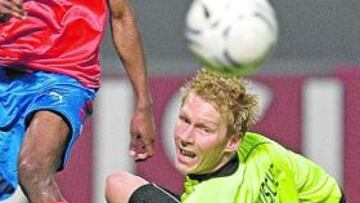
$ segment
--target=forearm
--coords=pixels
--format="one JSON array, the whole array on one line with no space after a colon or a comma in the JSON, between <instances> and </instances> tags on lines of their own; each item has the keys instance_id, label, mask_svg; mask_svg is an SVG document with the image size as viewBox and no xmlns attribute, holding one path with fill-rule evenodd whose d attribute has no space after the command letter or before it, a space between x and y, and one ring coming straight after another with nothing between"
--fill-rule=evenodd
<instances>
[{"instance_id":1,"label":"forearm","mask_svg":"<svg viewBox=\"0 0 360 203\"><path fill-rule=\"evenodd\" d=\"M147 77L147 73L146 64L141 37L137 25L134 15L133 11L129 5L125 5L123 11L120 15L116 15L112 14L111 19L112 35L116 50L130 79L137 101L137 108L146 108L150 107L152 103Z\"/></svg>"}]
</instances>

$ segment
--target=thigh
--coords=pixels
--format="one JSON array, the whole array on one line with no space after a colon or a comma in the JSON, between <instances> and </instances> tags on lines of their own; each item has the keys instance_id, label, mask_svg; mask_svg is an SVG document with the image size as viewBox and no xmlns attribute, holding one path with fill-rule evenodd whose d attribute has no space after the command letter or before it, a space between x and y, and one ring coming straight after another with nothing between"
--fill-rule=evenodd
<instances>
[{"instance_id":1,"label":"thigh","mask_svg":"<svg viewBox=\"0 0 360 203\"><path fill-rule=\"evenodd\" d=\"M43 110L35 113L32 118L27 129L23 142L22 148L20 154L21 160L32 161L28 164L37 164L37 167L43 167L49 171L47 172L55 172L60 167L63 154L70 136L70 131L68 125L61 116L53 112Z\"/></svg>"},{"instance_id":2,"label":"thigh","mask_svg":"<svg viewBox=\"0 0 360 203\"><path fill-rule=\"evenodd\" d=\"M51 130L54 134L51 136L60 136L53 139L60 139L67 142L63 150L61 164L57 170L62 170L70 155L70 153L73 146L81 133L85 120L92 112L92 103L96 93L96 90L82 86L79 82L72 78L67 76L41 72L37 72L34 77L35 82L39 87L34 92L31 103L27 106L25 116L25 125L29 128L35 127L36 130L42 130L40 131ZM67 135L59 134L61 132L59 128L67 125ZM54 122L54 128L50 128L46 123L46 119L51 119L51 122ZM36 121L45 122L43 124L45 129L42 129L41 126L36 126ZM27 133L32 132L27 129ZM64 136L68 136L65 139Z\"/></svg>"}]
</instances>

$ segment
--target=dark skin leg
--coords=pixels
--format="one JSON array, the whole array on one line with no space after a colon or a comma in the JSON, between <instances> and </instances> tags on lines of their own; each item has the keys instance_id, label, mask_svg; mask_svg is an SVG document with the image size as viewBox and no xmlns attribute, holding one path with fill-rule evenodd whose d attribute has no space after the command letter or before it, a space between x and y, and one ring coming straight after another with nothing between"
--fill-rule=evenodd
<instances>
[{"instance_id":1,"label":"dark skin leg","mask_svg":"<svg viewBox=\"0 0 360 203\"><path fill-rule=\"evenodd\" d=\"M55 181L55 175L61 163L63 153L66 147L67 141L69 137L69 128L65 121L58 115L49 111L39 111L33 117L27 129L20 155L18 166L19 170L19 180L21 187L31 203L40 203L48 201L58 201L63 199L59 189Z\"/></svg>"}]
</instances>

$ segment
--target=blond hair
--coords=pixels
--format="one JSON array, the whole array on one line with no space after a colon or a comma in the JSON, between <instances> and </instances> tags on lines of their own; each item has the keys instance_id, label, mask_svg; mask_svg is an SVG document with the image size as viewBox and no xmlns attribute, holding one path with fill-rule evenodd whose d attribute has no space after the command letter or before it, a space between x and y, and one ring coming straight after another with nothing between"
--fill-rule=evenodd
<instances>
[{"instance_id":1,"label":"blond hair","mask_svg":"<svg viewBox=\"0 0 360 203\"><path fill-rule=\"evenodd\" d=\"M237 77L204 68L201 68L193 78L185 83L182 89L183 93L182 102L183 104L191 91L206 101L210 103L218 110L222 117L227 123L228 134L233 135L243 135L256 121L258 109L258 101L256 95L248 93L245 81Z\"/></svg>"}]
</instances>

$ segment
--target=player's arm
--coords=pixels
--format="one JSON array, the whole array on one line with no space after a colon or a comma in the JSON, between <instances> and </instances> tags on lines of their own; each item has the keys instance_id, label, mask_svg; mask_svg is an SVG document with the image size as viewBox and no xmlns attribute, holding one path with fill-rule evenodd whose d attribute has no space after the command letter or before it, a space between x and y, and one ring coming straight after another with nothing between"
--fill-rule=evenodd
<instances>
[{"instance_id":1,"label":"player's arm","mask_svg":"<svg viewBox=\"0 0 360 203\"><path fill-rule=\"evenodd\" d=\"M146 67L143 47L139 31L132 8L129 4L127 0L108 0L110 11L110 20L112 35L116 50L125 68L130 80L135 93L136 99L135 113L134 114L131 123L131 133L130 154L136 158L134 159L141 160L149 157L153 155L154 124L151 109L152 111L152 102L147 77L147 71ZM139 144L144 146L139 149Z\"/></svg>"},{"instance_id":2,"label":"player's arm","mask_svg":"<svg viewBox=\"0 0 360 203\"><path fill-rule=\"evenodd\" d=\"M302 156L292 152L288 150L288 160L290 169L293 173L298 190L299 194L300 202L312 202L335 203L339 203L344 198L339 186L334 178L328 174L318 165Z\"/></svg>"},{"instance_id":3,"label":"player's arm","mask_svg":"<svg viewBox=\"0 0 360 203\"><path fill-rule=\"evenodd\" d=\"M22 18L25 16L23 8L23 0L0 0L0 20L4 21L3 20L8 18L11 16L17 17L18 18Z\"/></svg>"}]
</instances>

